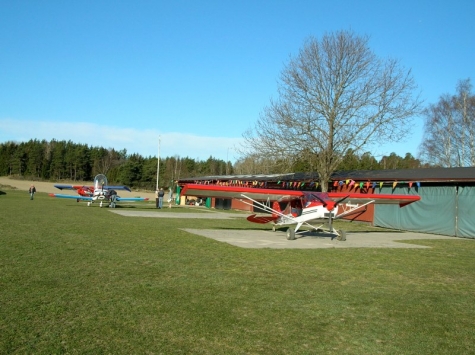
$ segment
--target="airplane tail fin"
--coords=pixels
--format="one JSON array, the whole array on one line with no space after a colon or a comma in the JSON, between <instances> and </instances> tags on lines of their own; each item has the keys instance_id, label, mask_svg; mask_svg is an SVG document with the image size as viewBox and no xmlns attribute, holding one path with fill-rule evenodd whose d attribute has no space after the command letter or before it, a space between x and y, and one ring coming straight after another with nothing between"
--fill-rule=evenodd
<instances>
[{"instance_id":1,"label":"airplane tail fin","mask_svg":"<svg viewBox=\"0 0 475 355\"><path fill-rule=\"evenodd\" d=\"M272 207L273 210L277 212L282 213L279 203L276 201L274 201ZM276 213L272 213L272 216L274 220L279 218L279 215Z\"/></svg>"},{"instance_id":2,"label":"airplane tail fin","mask_svg":"<svg viewBox=\"0 0 475 355\"><path fill-rule=\"evenodd\" d=\"M264 224L275 220L275 218L270 216L258 216L254 214L247 217L247 220L250 222Z\"/></svg>"},{"instance_id":3,"label":"airplane tail fin","mask_svg":"<svg viewBox=\"0 0 475 355\"><path fill-rule=\"evenodd\" d=\"M247 219L250 222L263 224L271 222L278 220L281 216L277 213L282 213L279 203L276 201L273 202L272 210L274 211L271 216L257 216L256 214L248 216Z\"/></svg>"}]
</instances>

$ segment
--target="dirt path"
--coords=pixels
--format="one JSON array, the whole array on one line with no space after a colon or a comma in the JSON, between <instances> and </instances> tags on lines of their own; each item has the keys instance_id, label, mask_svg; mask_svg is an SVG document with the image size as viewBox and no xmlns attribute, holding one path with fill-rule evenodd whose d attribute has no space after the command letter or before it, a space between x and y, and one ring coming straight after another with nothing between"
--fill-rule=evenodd
<instances>
[{"instance_id":1,"label":"dirt path","mask_svg":"<svg viewBox=\"0 0 475 355\"><path fill-rule=\"evenodd\" d=\"M37 192L52 193L59 193L74 194L74 191L69 191L67 190L62 192L53 186L58 183L36 181L24 180L11 179L8 177L0 177L0 185L10 186L19 190L28 191L29 187L33 184L36 188ZM136 191L129 192L125 191L121 191L120 195L123 197L137 197L135 196L147 197L152 200L156 197L153 192ZM93 181L89 182L69 182L70 184L75 185L93 185ZM60 184L68 184L68 182L64 183L63 182Z\"/></svg>"}]
</instances>

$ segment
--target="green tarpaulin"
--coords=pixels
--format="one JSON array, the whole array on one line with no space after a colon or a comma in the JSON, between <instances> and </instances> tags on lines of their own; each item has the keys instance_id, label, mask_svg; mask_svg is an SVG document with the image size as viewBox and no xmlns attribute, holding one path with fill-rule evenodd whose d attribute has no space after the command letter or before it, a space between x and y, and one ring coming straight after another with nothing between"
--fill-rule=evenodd
<instances>
[{"instance_id":1,"label":"green tarpaulin","mask_svg":"<svg viewBox=\"0 0 475 355\"><path fill-rule=\"evenodd\" d=\"M419 194L422 200L401 208L392 205L375 205L374 224L378 226L397 229L471 238L475 238L475 218L473 218L475 207L475 187L442 186L430 186L417 188L397 187L394 189L387 187L383 187L379 192L383 194Z\"/></svg>"},{"instance_id":2,"label":"green tarpaulin","mask_svg":"<svg viewBox=\"0 0 475 355\"><path fill-rule=\"evenodd\" d=\"M457 221L456 236L470 238L475 238L475 187L472 186L468 187L458 187L457 212Z\"/></svg>"},{"instance_id":3,"label":"green tarpaulin","mask_svg":"<svg viewBox=\"0 0 475 355\"><path fill-rule=\"evenodd\" d=\"M180 203L180 197L181 187L177 185L176 190L175 204L176 203L178 206Z\"/></svg>"}]
</instances>

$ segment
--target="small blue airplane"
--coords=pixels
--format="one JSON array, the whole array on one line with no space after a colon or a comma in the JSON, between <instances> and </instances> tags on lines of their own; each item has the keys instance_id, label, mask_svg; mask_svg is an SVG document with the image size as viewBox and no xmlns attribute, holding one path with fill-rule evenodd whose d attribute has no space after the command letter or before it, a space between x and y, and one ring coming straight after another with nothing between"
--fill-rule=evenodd
<instances>
[{"instance_id":1,"label":"small blue airplane","mask_svg":"<svg viewBox=\"0 0 475 355\"><path fill-rule=\"evenodd\" d=\"M123 190L131 192L130 188L126 186L114 186L108 185L107 177L103 174L99 174L94 179L94 186L72 185L53 185L57 188L61 190L65 189L74 190L79 194L79 196L63 194L49 194L51 197L76 199L78 203L80 200L88 201L88 207L95 201L100 201L100 207L103 207L104 202L110 203L109 207L115 208L117 202L123 201L124 202L147 201L148 198L137 197L131 198L123 198L117 195L116 190Z\"/></svg>"}]
</instances>

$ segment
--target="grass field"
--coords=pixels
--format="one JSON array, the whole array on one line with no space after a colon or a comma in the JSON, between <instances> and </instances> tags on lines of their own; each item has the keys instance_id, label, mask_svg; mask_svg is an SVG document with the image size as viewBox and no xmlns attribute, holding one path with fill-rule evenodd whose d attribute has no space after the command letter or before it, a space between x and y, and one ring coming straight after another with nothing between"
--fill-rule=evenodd
<instances>
[{"instance_id":1,"label":"grass field","mask_svg":"<svg viewBox=\"0 0 475 355\"><path fill-rule=\"evenodd\" d=\"M141 218L123 217L112 213L106 208L91 207L68 200L53 199L39 192L32 202L25 191L3 190L0 201L0 354L475 354L475 240L437 240L416 242L433 247L429 249L244 249L184 232L179 228L222 228L257 228L243 219L224 221L188 219ZM137 204L135 208L148 208L149 204Z\"/></svg>"}]
</instances>

